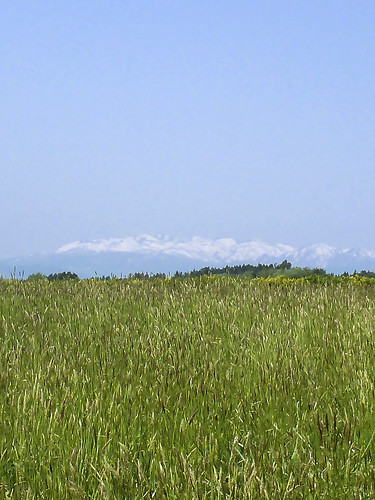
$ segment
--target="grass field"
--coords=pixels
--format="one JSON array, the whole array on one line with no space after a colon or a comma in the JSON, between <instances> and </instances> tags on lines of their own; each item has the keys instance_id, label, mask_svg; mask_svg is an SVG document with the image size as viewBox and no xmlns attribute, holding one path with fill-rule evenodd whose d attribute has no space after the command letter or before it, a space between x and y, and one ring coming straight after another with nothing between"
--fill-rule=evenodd
<instances>
[{"instance_id":1,"label":"grass field","mask_svg":"<svg viewBox=\"0 0 375 500\"><path fill-rule=\"evenodd\" d=\"M199 279L171 279L44 282L0 281L0 498L91 499L190 499L375 498L375 283L371 280L352 278L314 281L203 277Z\"/></svg>"}]
</instances>

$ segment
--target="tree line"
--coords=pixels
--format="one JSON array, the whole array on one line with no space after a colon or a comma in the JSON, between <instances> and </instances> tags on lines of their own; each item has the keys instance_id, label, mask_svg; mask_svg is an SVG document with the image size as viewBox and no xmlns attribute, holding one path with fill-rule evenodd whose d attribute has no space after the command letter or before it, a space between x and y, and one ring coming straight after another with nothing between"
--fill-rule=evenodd
<instances>
[{"instance_id":1,"label":"tree line","mask_svg":"<svg viewBox=\"0 0 375 500\"><path fill-rule=\"evenodd\" d=\"M176 271L173 277L178 278L191 278L214 275L217 276L246 276L250 278L265 278L283 276L291 278L313 277L311 276L322 277L334 276L334 274L327 274L326 270L321 268L313 268L293 266L289 261L285 260L279 264L261 264L253 265L249 264L229 266L219 268L206 266L198 270L194 269L192 271L184 272ZM162 273L138 272L122 276L119 278L113 274L106 276L95 276L90 279L102 281L107 281L115 278L120 279L131 279L146 280L152 278L164 279L172 276ZM67 272L53 273L48 275L37 273L31 274L26 281L33 281L46 280L51 281L72 280L80 280L79 276L75 273L69 271ZM363 270L359 272L356 271L352 274L345 272L341 274L342 277L355 276L359 276L371 278L375 278L375 272Z\"/></svg>"}]
</instances>

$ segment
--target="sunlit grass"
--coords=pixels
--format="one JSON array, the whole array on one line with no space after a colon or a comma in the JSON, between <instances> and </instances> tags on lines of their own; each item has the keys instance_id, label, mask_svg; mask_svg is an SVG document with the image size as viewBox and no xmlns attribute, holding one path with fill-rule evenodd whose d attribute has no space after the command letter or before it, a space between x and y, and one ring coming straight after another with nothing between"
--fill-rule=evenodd
<instances>
[{"instance_id":1,"label":"sunlit grass","mask_svg":"<svg viewBox=\"0 0 375 500\"><path fill-rule=\"evenodd\" d=\"M0 286L0 346L2 365L0 376L0 498L190 498L370 498L375 496L375 395L374 391L375 369L375 287L370 279L345 279L316 283L305 280L258 280L206 277L194 279L43 282L1 281Z\"/></svg>"}]
</instances>

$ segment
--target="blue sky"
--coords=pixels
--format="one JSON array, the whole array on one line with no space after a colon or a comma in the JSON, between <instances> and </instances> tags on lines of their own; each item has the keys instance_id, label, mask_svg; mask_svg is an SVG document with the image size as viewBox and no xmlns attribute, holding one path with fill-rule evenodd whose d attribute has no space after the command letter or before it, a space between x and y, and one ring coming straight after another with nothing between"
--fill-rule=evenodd
<instances>
[{"instance_id":1,"label":"blue sky","mask_svg":"<svg viewBox=\"0 0 375 500\"><path fill-rule=\"evenodd\" d=\"M239 241L257 240L300 246L321 243L341 247L375 248L373 221L375 210L375 3L371 1L257 2L241 1L97 1L14 1L1 4L0 21L0 144L1 148L0 219L0 257L53 251L71 241L160 234L175 238L233 238Z\"/></svg>"}]
</instances>

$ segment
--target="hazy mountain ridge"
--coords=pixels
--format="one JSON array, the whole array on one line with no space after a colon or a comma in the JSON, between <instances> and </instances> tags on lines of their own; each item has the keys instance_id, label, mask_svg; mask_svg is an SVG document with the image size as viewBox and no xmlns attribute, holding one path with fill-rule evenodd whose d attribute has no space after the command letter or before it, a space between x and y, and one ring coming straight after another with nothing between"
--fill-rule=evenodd
<instances>
[{"instance_id":1,"label":"hazy mountain ridge","mask_svg":"<svg viewBox=\"0 0 375 500\"><path fill-rule=\"evenodd\" d=\"M83 242L77 241L62 246L54 253L0 260L0 273L9 277L16 267L16 275L24 273L26 276L35 272L51 273L71 270L82 277L113 274L118 276L138 272L165 273L184 272L206 266L219 266L243 264L274 263L288 260L295 266L324 268L329 272L340 273L375 269L375 250L359 249L341 249L325 244L318 244L297 248L284 244L271 244L261 241L238 242L231 238L212 239L197 237L184 240L172 239L166 236L141 235L136 237L102 239Z\"/></svg>"}]
</instances>

